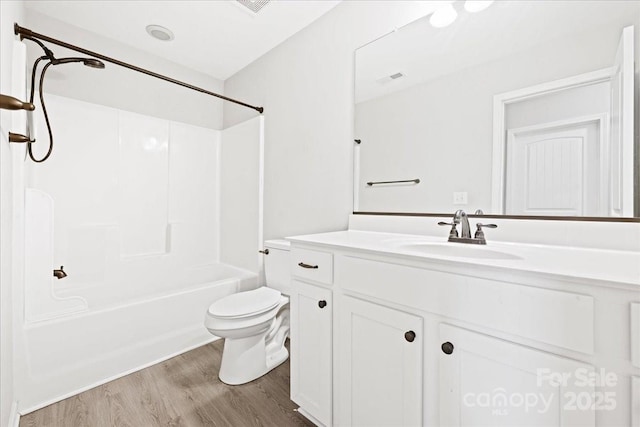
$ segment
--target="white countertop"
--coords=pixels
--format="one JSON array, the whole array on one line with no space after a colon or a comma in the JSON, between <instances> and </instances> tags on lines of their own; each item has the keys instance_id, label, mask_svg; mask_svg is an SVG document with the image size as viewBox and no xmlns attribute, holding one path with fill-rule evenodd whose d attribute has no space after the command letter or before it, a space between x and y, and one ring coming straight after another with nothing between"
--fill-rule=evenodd
<instances>
[{"instance_id":1,"label":"white countertop","mask_svg":"<svg viewBox=\"0 0 640 427\"><path fill-rule=\"evenodd\" d=\"M357 250L386 255L427 261L434 260L456 264L463 263L515 271L548 274L565 278L576 278L628 285L640 286L640 252L581 248L561 246L525 244L488 241L486 246L460 243L447 243L447 237L440 237L378 232L348 230L290 237L286 239L295 243L321 245L332 248ZM497 257L456 256L451 254L439 253L438 248L442 248L442 252L456 251L459 246L471 247L469 251L482 255L484 251L497 253ZM421 246L430 246L428 252L420 251Z\"/></svg>"}]
</instances>

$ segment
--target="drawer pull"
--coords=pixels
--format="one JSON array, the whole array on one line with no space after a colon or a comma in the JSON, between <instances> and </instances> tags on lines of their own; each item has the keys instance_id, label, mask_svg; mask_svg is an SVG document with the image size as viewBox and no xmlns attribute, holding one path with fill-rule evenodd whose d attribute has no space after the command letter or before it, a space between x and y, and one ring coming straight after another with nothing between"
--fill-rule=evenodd
<instances>
[{"instance_id":1,"label":"drawer pull","mask_svg":"<svg viewBox=\"0 0 640 427\"><path fill-rule=\"evenodd\" d=\"M324 300L320 300L318 303L319 308L323 309L323 308L327 306L327 302Z\"/></svg>"},{"instance_id":2,"label":"drawer pull","mask_svg":"<svg viewBox=\"0 0 640 427\"><path fill-rule=\"evenodd\" d=\"M409 331L407 331L404 335L405 339L409 342L413 342L415 340L416 336L415 332L411 330Z\"/></svg>"},{"instance_id":3,"label":"drawer pull","mask_svg":"<svg viewBox=\"0 0 640 427\"><path fill-rule=\"evenodd\" d=\"M297 265L303 268L312 269L318 269L318 265L313 265L307 264L303 262L301 262Z\"/></svg>"},{"instance_id":4,"label":"drawer pull","mask_svg":"<svg viewBox=\"0 0 640 427\"><path fill-rule=\"evenodd\" d=\"M448 355L452 354L454 349L454 345L450 342L446 342L441 345L441 347L442 351L446 354Z\"/></svg>"}]
</instances>

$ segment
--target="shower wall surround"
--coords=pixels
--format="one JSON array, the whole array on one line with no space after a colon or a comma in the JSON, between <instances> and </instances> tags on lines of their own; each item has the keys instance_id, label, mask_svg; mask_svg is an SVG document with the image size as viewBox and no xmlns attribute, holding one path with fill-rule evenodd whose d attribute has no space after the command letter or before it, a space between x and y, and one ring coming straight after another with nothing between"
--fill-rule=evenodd
<instances>
[{"instance_id":1,"label":"shower wall surround","mask_svg":"<svg viewBox=\"0 0 640 427\"><path fill-rule=\"evenodd\" d=\"M57 143L50 159L42 164L28 164L26 185L51 197L27 197L27 231L46 221L47 210L53 210L52 230L41 230L42 236L33 238L34 245L41 245L52 234L52 266L64 265L69 276L60 282L47 276L54 294L83 296L83 290L94 288L103 289L77 309L98 307L162 292L174 287L200 283L205 270L214 268L219 259L218 159L221 131L187 125L47 94L47 102ZM49 307L41 306L39 312L32 311L29 304L41 298L43 283L27 279L27 321L56 316L55 304ZM39 249L27 243L26 272L50 269L33 264L36 260L28 255ZM46 140L46 127L39 121L36 136L37 141ZM34 144L34 150L46 149L46 144Z\"/></svg>"},{"instance_id":2,"label":"shower wall surround","mask_svg":"<svg viewBox=\"0 0 640 427\"><path fill-rule=\"evenodd\" d=\"M214 340L202 325L202 317L210 303L237 291L256 288L261 274L261 258L257 252L262 240L262 223L263 117L257 117L224 130L214 130L47 94L46 99L55 138L53 154L44 164L25 163L25 252L24 319L20 318L20 344L17 348L20 411L24 414L74 394ZM46 142L46 128L42 121L36 123L36 138ZM63 266L68 276L61 281L53 277L51 270ZM33 149L42 150L44 144L35 144ZM13 158L22 169L22 158Z\"/></svg>"}]
</instances>

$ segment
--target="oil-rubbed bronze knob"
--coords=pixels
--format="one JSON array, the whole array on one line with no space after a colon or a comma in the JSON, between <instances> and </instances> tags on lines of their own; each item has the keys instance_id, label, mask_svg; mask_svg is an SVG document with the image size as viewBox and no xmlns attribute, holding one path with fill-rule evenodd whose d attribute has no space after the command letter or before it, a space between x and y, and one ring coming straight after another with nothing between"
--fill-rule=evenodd
<instances>
[{"instance_id":1,"label":"oil-rubbed bronze knob","mask_svg":"<svg viewBox=\"0 0 640 427\"><path fill-rule=\"evenodd\" d=\"M454 349L454 345L450 342L446 342L441 345L441 347L442 351L446 354L448 355L452 354L452 353Z\"/></svg>"},{"instance_id":2,"label":"oil-rubbed bronze knob","mask_svg":"<svg viewBox=\"0 0 640 427\"><path fill-rule=\"evenodd\" d=\"M320 300L318 303L318 305L321 309L327 306L327 302L324 300Z\"/></svg>"},{"instance_id":3,"label":"oil-rubbed bronze knob","mask_svg":"<svg viewBox=\"0 0 640 427\"><path fill-rule=\"evenodd\" d=\"M415 340L416 336L415 332L410 330L410 331L405 332L404 336L407 342L412 342Z\"/></svg>"}]
</instances>

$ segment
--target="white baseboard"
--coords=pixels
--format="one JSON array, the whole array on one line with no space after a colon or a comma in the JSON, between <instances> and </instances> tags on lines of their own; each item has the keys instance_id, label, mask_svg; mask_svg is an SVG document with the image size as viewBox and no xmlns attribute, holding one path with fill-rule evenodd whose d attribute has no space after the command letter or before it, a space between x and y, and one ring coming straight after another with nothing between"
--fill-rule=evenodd
<instances>
[{"instance_id":1,"label":"white baseboard","mask_svg":"<svg viewBox=\"0 0 640 427\"><path fill-rule=\"evenodd\" d=\"M10 424L10 427L18 427L18 424L20 415L25 415L60 401L76 395L109 382L133 373L162 362L197 348L221 339L215 336L210 337L194 345L189 346L178 351L162 357L150 362L106 378L100 380L86 386L37 404L28 408L21 408L18 412L16 403L16 419L15 424Z\"/></svg>"},{"instance_id":2,"label":"white baseboard","mask_svg":"<svg viewBox=\"0 0 640 427\"><path fill-rule=\"evenodd\" d=\"M9 418L8 427L19 427L20 415L18 411L18 401L14 401L12 404Z\"/></svg>"},{"instance_id":3,"label":"white baseboard","mask_svg":"<svg viewBox=\"0 0 640 427\"><path fill-rule=\"evenodd\" d=\"M317 426L319 427L323 427L325 426L321 422L311 415L306 411L302 408L300 406L297 410L298 413L302 415Z\"/></svg>"}]
</instances>

